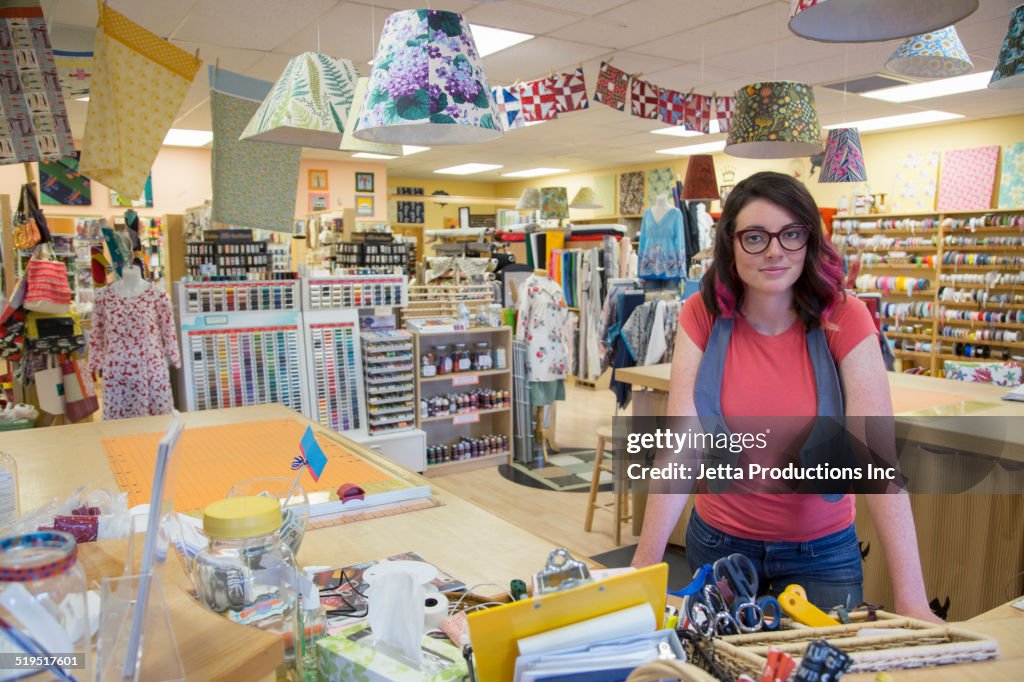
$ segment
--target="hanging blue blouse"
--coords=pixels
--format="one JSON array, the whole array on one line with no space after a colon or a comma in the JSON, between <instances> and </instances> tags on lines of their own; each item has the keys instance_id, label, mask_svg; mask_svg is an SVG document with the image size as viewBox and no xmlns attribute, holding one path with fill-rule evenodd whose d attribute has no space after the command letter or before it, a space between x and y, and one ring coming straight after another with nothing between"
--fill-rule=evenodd
<instances>
[{"instance_id":1,"label":"hanging blue blouse","mask_svg":"<svg viewBox=\"0 0 1024 682\"><path fill-rule=\"evenodd\" d=\"M676 208L672 207L659 220L655 220L650 207L644 212L641 225L638 256L638 276L647 279L665 279L676 280L686 278L686 266L685 233L682 213Z\"/></svg>"}]
</instances>

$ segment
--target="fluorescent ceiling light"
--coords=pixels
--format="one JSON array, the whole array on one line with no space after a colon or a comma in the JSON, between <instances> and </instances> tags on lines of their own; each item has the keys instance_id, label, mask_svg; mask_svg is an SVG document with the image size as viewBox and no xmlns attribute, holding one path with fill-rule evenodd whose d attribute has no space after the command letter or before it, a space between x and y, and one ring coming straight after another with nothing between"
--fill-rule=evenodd
<instances>
[{"instance_id":1,"label":"fluorescent ceiling light","mask_svg":"<svg viewBox=\"0 0 1024 682\"><path fill-rule=\"evenodd\" d=\"M703 135L702 132L689 130L683 126L669 126L671 127L661 128L650 131L654 134L682 137L694 137Z\"/></svg>"},{"instance_id":2,"label":"fluorescent ceiling light","mask_svg":"<svg viewBox=\"0 0 1024 682\"><path fill-rule=\"evenodd\" d=\"M165 137L162 145L169 146L196 147L201 147L211 143L214 134L210 131L179 129L171 128Z\"/></svg>"},{"instance_id":3,"label":"fluorescent ceiling light","mask_svg":"<svg viewBox=\"0 0 1024 682\"><path fill-rule=\"evenodd\" d=\"M484 172L504 167L502 165L475 163L468 163L444 168L432 171L438 174L461 175L466 175Z\"/></svg>"},{"instance_id":4,"label":"fluorescent ceiling light","mask_svg":"<svg viewBox=\"0 0 1024 682\"><path fill-rule=\"evenodd\" d=\"M869 92L861 93L864 97L898 103L914 101L986 89L991 78L993 71L982 72L961 76L881 89Z\"/></svg>"},{"instance_id":5,"label":"fluorescent ceiling light","mask_svg":"<svg viewBox=\"0 0 1024 682\"><path fill-rule=\"evenodd\" d=\"M857 128L861 133L866 132L931 123L963 118L963 115L933 110L928 110L908 114L889 116L852 122L840 123L824 126L827 129L842 128L846 127Z\"/></svg>"},{"instance_id":6,"label":"fluorescent ceiling light","mask_svg":"<svg viewBox=\"0 0 1024 682\"><path fill-rule=\"evenodd\" d=\"M482 58L534 38L535 35L485 26L477 25L471 23L470 26L479 56Z\"/></svg>"},{"instance_id":7,"label":"fluorescent ceiling light","mask_svg":"<svg viewBox=\"0 0 1024 682\"><path fill-rule=\"evenodd\" d=\"M90 102L90 98L87 94L86 96L80 97L75 98L76 101L86 102Z\"/></svg>"},{"instance_id":8,"label":"fluorescent ceiling light","mask_svg":"<svg viewBox=\"0 0 1024 682\"><path fill-rule=\"evenodd\" d=\"M723 151L726 145L726 140L719 140L719 141L707 143L676 147L659 150L655 153L674 155L687 155L709 153Z\"/></svg>"},{"instance_id":9,"label":"fluorescent ceiling light","mask_svg":"<svg viewBox=\"0 0 1024 682\"><path fill-rule=\"evenodd\" d=\"M419 153L428 151L432 148L424 146L408 145L402 145L403 152L403 156L408 156Z\"/></svg>"},{"instance_id":10,"label":"fluorescent ceiling light","mask_svg":"<svg viewBox=\"0 0 1024 682\"><path fill-rule=\"evenodd\" d=\"M528 121L524 122L524 127L530 127L543 124L547 122L547 120L538 120L534 121Z\"/></svg>"},{"instance_id":11,"label":"fluorescent ceiling light","mask_svg":"<svg viewBox=\"0 0 1024 682\"><path fill-rule=\"evenodd\" d=\"M502 174L502 177L513 177L526 178L543 176L569 172L568 169L539 167L535 168Z\"/></svg>"},{"instance_id":12,"label":"fluorescent ceiling light","mask_svg":"<svg viewBox=\"0 0 1024 682\"><path fill-rule=\"evenodd\" d=\"M374 159L385 160L390 160L394 159L399 158L398 156L373 153L365 152L358 152L352 154L352 158Z\"/></svg>"}]
</instances>

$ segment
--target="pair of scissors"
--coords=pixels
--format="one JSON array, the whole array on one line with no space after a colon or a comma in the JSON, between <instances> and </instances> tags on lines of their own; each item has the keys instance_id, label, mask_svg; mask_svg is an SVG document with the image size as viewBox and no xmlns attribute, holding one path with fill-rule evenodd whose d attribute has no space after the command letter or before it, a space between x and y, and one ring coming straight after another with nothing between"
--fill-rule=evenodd
<instances>
[{"instance_id":1,"label":"pair of scissors","mask_svg":"<svg viewBox=\"0 0 1024 682\"><path fill-rule=\"evenodd\" d=\"M757 569L748 557L739 553L734 553L716 561L713 566L713 576L715 583L725 583L734 595L731 613L733 619L742 633L777 629L781 620L781 606L775 597L765 596L759 600L757 596L759 584Z\"/></svg>"},{"instance_id":2,"label":"pair of scissors","mask_svg":"<svg viewBox=\"0 0 1024 682\"><path fill-rule=\"evenodd\" d=\"M685 598L684 609L692 627L702 638L708 638L719 635L739 634L739 626L730 612L727 601L717 586L709 582L702 587L698 593L689 595Z\"/></svg>"}]
</instances>

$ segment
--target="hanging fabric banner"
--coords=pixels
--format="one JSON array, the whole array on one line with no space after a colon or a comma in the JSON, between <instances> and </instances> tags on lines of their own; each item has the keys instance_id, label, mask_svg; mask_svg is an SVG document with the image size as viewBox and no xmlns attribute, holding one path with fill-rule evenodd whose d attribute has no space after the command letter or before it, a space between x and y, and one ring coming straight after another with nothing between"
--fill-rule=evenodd
<instances>
[{"instance_id":1,"label":"hanging fabric banner","mask_svg":"<svg viewBox=\"0 0 1024 682\"><path fill-rule=\"evenodd\" d=\"M601 62L598 80L594 96L594 100L620 111L625 110L626 99L630 80L629 75L605 62Z\"/></svg>"},{"instance_id":2,"label":"hanging fabric banner","mask_svg":"<svg viewBox=\"0 0 1024 682\"><path fill-rule=\"evenodd\" d=\"M677 91L665 88L661 88L659 93L658 108L658 118L668 125L682 125L684 122L685 106L685 95Z\"/></svg>"},{"instance_id":3,"label":"hanging fabric banner","mask_svg":"<svg viewBox=\"0 0 1024 682\"><path fill-rule=\"evenodd\" d=\"M648 119L657 119L659 112L659 87L647 81L636 78L630 80L631 104L631 112L633 116Z\"/></svg>"},{"instance_id":4,"label":"hanging fabric banner","mask_svg":"<svg viewBox=\"0 0 1024 682\"><path fill-rule=\"evenodd\" d=\"M99 2L99 18L95 35L93 74L88 114L79 171L126 196L136 197L142 194L147 177L160 147L177 114L201 63L199 59L132 21L103 2Z\"/></svg>"},{"instance_id":5,"label":"hanging fabric banner","mask_svg":"<svg viewBox=\"0 0 1024 682\"><path fill-rule=\"evenodd\" d=\"M713 119L717 120L720 132L729 132L731 121L735 107L735 97L729 96L720 96L714 95Z\"/></svg>"},{"instance_id":6,"label":"hanging fabric banner","mask_svg":"<svg viewBox=\"0 0 1024 682\"><path fill-rule=\"evenodd\" d=\"M494 99L499 116L499 123L502 130L507 131L525 126L525 120L522 114L522 106L518 98L511 88L499 87L492 88L492 98Z\"/></svg>"},{"instance_id":7,"label":"hanging fabric banner","mask_svg":"<svg viewBox=\"0 0 1024 682\"><path fill-rule=\"evenodd\" d=\"M587 96L583 68L578 68L572 72L556 74L551 79L556 101L557 113L564 113L582 110L589 108L589 102Z\"/></svg>"},{"instance_id":8,"label":"hanging fabric banner","mask_svg":"<svg viewBox=\"0 0 1024 682\"><path fill-rule=\"evenodd\" d=\"M71 155L75 150L45 18L39 2L31 0L13 2L9 1L0 2L0 164L40 161L55 161Z\"/></svg>"},{"instance_id":9,"label":"hanging fabric banner","mask_svg":"<svg viewBox=\"0 0 1024 682\"><path fill-rule=\"evenodd\" d=\"M694 93L690 93L685 97L684 108L684 124L690 130L707 134L709 133L711 114L711 97Z\"/></svg>"},{"instance_id":10,"label":"hanging fabric banner","mask_svg":"<svg viewBox=\"0 0 1024 682\"><path fill-rule=\"evenodd\" d=\"M213 194L212 218L215 222L281 232L291 232L293 228L296 192L302 148L298 146L240 140L240 136L272 88L272 83L251 78L222 69L209 67L209 74L213 136L211 163Z\"/></svg>"},{"instance_id":11,"label":"hanging fabric banner","mask_svg":"<svg viewBox=\"0 0 1024 682\"><path fill-rule=\"evenodd\" d=\"M555 119L558 114L556 107L555 93L551 82L548 78L544 78L514 86L513 91L520 101L522 112L525 122L544 121Z\"/></svg>"},{"instance_id":12,"label":"hanging fabric banner","mask_svg":"<svg viewBox=\"0 0 1024 682\"><path fill-rule=\"evenodd\" d=\"M53 53L65 100L72 98L80 98L89 95L92 75L93 52L82 52L64 51L55 49Z\"/></svg>"}]
</instances>

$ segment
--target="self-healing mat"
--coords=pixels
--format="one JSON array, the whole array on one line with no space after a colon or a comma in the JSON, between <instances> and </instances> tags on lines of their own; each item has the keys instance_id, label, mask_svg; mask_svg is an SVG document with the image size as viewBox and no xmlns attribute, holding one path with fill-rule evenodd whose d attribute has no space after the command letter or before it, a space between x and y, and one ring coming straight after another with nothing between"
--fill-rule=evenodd
<instances>
[{"instance_id":1,"label":"self-healing mat","mask_svg":"<svg viewBox=\"0 0 1024 682\"><path fill-rule=\"evenodd\" d=\"M53 161L70 155L75 149L46 23L39 2L31 0L1 0L0 5L0 164L38 161Z\"/></svg>"},{"instance_id":2,"label":"self-healing mat","mask_svg":"<svg viewBox=\"0 0 1024 682\"><path fill-rule=\"evenodd\" d=\"M289 468L299 451L299 443L307 427L305 423L289 419L280 419L229 425L185 429L176 450L176 470L175 509L184 512L197 512L213 501L225 498L233 485L244 479L266 477L293 477L297 474ZM128 494L129 507L149 502L158 444L163 433L149 433L106 438L102 442L109 464L120 489ZM316 484L305 471L299 481L307 492L334 491L344 483L358 485L369 495L408 488L412 485L394 477L321 434L316 437L328 459L324 473Z\"/></svg>"},{"instance_id":3,"label":"self-healing mat","mask_svg":"<svg viewBox=\"0 0 1024 682\"><path fill-rule=\"evenodd\" d=\"M112 9L99 1L99 18L95 37L92 88L79 171L128 197L137 197L142 194L149 171L201 63L195 56L173 45Z\"/></svg>"},{"instance_id":4,"label":"self-healing mat","mask_svg":"<svg viewBox=\"0 0 1024 682\"><path fill-rule=\"evenodd\" d=\"M213 184L212 220L216 222L287 233L292 230L295 205L294 198L297 185L302 147L238 139L272 88L272 83L247 77L219 68L209 67L209 81L211 85L211 111L213 134L211 169Z\"/></svg>"}]
</instances>

